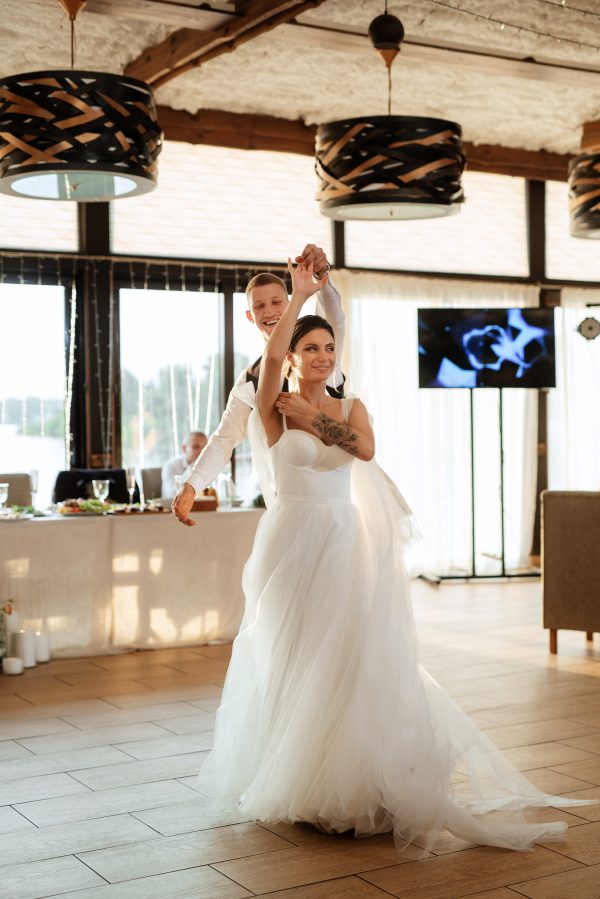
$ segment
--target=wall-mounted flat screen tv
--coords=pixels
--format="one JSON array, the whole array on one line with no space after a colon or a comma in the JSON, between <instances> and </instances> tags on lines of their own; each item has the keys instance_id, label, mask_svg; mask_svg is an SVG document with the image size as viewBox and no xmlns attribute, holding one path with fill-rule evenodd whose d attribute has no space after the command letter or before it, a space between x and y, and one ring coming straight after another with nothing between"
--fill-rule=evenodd
<instances>
[{"instance_id":1,"label":"wall-mounted flat screen tv","mask_svg":"<svg viewBox=\"0 0 600 899\"><path fill-rule=\"evenodd\" d=\"M482 309L427 308L418 310L419 384L420 388L549 388L555 386L555 359L554 308L528 308Z\"/></svg>"}]
</instances>

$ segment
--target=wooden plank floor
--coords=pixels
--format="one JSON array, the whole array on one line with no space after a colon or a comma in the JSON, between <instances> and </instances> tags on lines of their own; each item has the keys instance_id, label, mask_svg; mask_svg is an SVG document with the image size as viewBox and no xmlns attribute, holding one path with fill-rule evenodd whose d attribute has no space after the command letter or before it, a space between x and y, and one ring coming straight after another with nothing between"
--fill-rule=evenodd
<instances>
[{"instance_id":1,"label":"wooden plank floor","mask_svg":"<svg viewBox=\"0 0 600 899\"><path fill-rule=\"evenodd\" d=\"M518 899L598 899L600 895L600 806L532 813L542 818L563 818L569 825L569 841L541 846L526 854L469 845L444 834L431 857L422 861L411 847L399 857L389 836L366 839L321 835L307 827L250 823L194 790L196 774L211 743L213 721L231 647L208 646L103 657L53 661L16 677L0 677L0 893L4 899L39 899L50 896L74 899L236 899L253 896L274 899L372 899L393 896L408 899ZM424 664L537 786L554 793L600 798L600 635L592 646L582 634L559 633L559 656L548 656L546 632L541 629L540 586L536 583L430 586L418 581L413 590Z\"/></svg>"}]
</instances>

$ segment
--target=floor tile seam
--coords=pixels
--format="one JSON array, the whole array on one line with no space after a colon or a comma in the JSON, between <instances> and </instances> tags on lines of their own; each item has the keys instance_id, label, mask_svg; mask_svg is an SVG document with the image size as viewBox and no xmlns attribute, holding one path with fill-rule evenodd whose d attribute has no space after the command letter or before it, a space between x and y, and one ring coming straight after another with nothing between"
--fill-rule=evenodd
<instances>
[{"instance_id":1,"label":"floor tile seam","mask_svg":"<svg viewBox=\"0 0 600 899\"><path fill-rule=\"evenodd\" d=\"M158 774L156 779L143 780L108 786L99 786L91 787L83 781L79 780L76 775L85 771L96 771L98 768L90 768L69 774L74 780L84 786L93 793L101 794L112 789L118 789L130 787L143 786L151 784L166 782L172 780L181 783L181 778L194 776L194 772L191 774L181 774L166 778ZM117 767L120 765L128 765L137 762L142 765L145 761L161 761L160 757L159 759L143 760L132 760L132 762L120 762L110 766L104 767ZM176 755L171 758L177 758ZM187 786L185 783L181 785Z\"/></svg>"},{"instance_id":2,"label":"floor tile seam","mask_svg":"<svg viewBox=\"0 0 600 899\"><path fill-rule=\"evenodd\" d=\"M34 826L38 830L40 829L40 825L37 824L26 816L16 805L21 803L17 803L6 806L11 809L26 821ZM19 829L16 830L11 832L18 832Z\"/></svg>"},{"instance_id":3,"label":"floor tile seam","mask_svg":"<svg viewBox=\"0 0 600 899\"><path fill-rule=\"evenodd\" d=\"M97 696L95 698L103 702L105 702L114 709L131 708L130 706L125 707L121 706L118 706L115 702L111 702L110 698ZM155 692L150 688L146 688L140 685L142 689L148 690L149 693ZM109 694L115 698L120 694Z\"/></svg>"},{"instance_id":4,"label":"floor tile seam","mask_svg":"<svg viewBox=\"0 0 600 899\"><path fill-rule=\"evenodd\" d=\"M35 757L42 757L53 754L55 752L69 751L69 748L56 750L52 749L48 751L36 752L28 747L22 745L21 740L26 740L35 739L39 736L45 739L48 737L67 737L85 733L90 729L82 729L76 728L73 734L60 732L54 734L44 735L38 735L34 737L28 737L12 738L11 742L16 742L23 748L28 750ZM94 744L90 746L78 747L84 749L89 749L98 748L104 746L111 746L117 749L121 743L140 742L139 736L131 740L120 740L115 743L104 743ZM168 731L159 724L154 725L160 727L164 732L164 736L153 737L148 739L162 739L166 736L172 737L174 735L172 731ZM145 724L154 722L132 722L133 725L138 724Z\"/></svg>"},{"instance_id":5,"label":"floor tile seam","mask_svg":"<svg viewBox=\"0 0 600 899\"><path fill-rule=\"evenodd\" d=\"M23 745L20 741L24 739L30 739L26 737L22 737L6 742L14 742L23 749L30 753L31 757L36 758L40 756L28 747ZM5 741L0 741L1 743Z\"/></svg>"},{"instance_id":6,"label":"floor tile seam","mask_svg":"<svg viewBox=\"0 0 600 899\"><path fill-rule=\"evenodd\" d=\"M258 821L252 821L248 823L254 823L258 827L264 832L276 836L281 839L287 842L294 848L301 848L301 845L294 843L286 837L284 837L270 830Z\"/></svg>"},{"instance_id":7,"label":"floor tile seam","mask_svg":"<svg viewBox=\"0 0 600 899\"><path fill-rule=\"evenodd\" d=\"M578 749L589 754L592 759L595 757L599 757L600 762L600 745L598 749L599 750L583 749L577 746L574 746L567 741L571 738L566 738L565 740L555 741L558 745L562 745L569 748L573 748ZM580 735L584 737L584 738L588 736L597 736L594 734L584 735ZM581 737L574 737L572 739L578 739ZM585 761L583 758L581 761Z\"/></svg>"},{"instance_id":8,"label":"floor tile seam","mask_svg":"<svg viewBox=\"0 0 600 899\"><path fill-rule=\"evenodd\" d=\"M218 869L216 865L226 864L230 862L236 862L254 858L261 856L266 856L281 851L286 852L290 850L281 850L277 849L257 852L246 855L242 855L229 858L217 859L200 865L194 864L158 872L147 877L155 877L165 874L189 870L200 867L212 867L225 877L229 876ZM95 873L97 873L106 880L106 878L98 872L88 863L79 856L94 852L102 852L103 850L99 850L86 850L79 853L73 853L72 856L81 861ZM110 885L127 883L127 880L107 881ZM133 877L128 880L142 879ZM249 889L241 884L240 884L243 889ZM155 842L153 839L147 842Z\"/></svg>"},{"instance_id":9,"label":"floor tile seam","mask_svg":"<svg viewBox=\"0 0 600 899\"><path fill-rule=\"evenodd\" d=\"M168 808L171 806L152 806L145 808L116 812L112 811L102 814L96 814L89 817L78 818L73 820L62 821L61 824L65 824L77 825L84 822L100 820L118 815L130 815L134 816L135 812L140 812L153 811L158 808ZM29 818L15 806L14 810L18 812L39 830L44 827L54 825L42 824L37 824ZM29 805L28 801L24 803L19 803L19 806ZM56 798L72 798L70 797L53 797ZM45 800L30 800L33 801L47 801ZM80 798L84 794L79 794Z\"/></svg>"},{"instance_id":10,"label":"floor tile seam","mask_svg":"<svg viewBox=\"0 0 600 899\"><path fill-rule=\"evenodd\" d=\"M166 722L172 719L168 717L166 718L162 718L156 719L154 718L126 721L119 720L115 726L130 724L146 724L150 723L165 727L161 722ZM94 724L89 727L74 725L65 718L61 718L59 719L70 725L79 732L83 732L94 729ZM183 717L181 718L194 717L185 713L172 716L174 718ZM192 706L190 707L197 713L199 708ZM126 711L126 709L114 709L117 711ZM99 724L98 727L101 728L104 726L112 726ZM105 714L103 712L99 714Z\"/></svg>"},{"instance_id":11,"label":"floor tile seam","mask_svg":"<svg viewBox=\"0 0 600 899\"><path fill-rule=\"evenodd\" d=\"M258 894L248 888L232 877L224 874L215 867L213 863L209 863L206 867L208 867L216 873L223 877L224 877L242 889L247 891L251 896L257 896Z\"/></svg>"},{"instance_id":12,"label":"floor tile seam","mask_svg":"<svg viewBox=\"0 0 600 899\"><path fill-rule=\"evenodd\" d=\"M589 867L588 863L583 862L579 859L567 854L568 844L568 839L560 846L564 846L564 849L555 848L557 846L544 843L543 847L546 851L550 852L559 857L570 861L576 863L577 867L573 867L569 870L577 870L581 868ZM555 872L558 873L567 873L566 871L564 872ZM546 875L550 877L554 875Z\"/></svg>"},{"instance_id":13,"label":"floor tile seam","mask_svg":"<svg viewBox=\"0 0 600 899\"><path fill-rule=\"evenodd\" d=\"M54 777L62 775L69 777L80 785L83 785L74 777L67 772L51 772L49 773L43 773L22 778L16 778L15 780L21 780L34 781L43 777ZM2 786L14 783L14 780L8 780L9 781L0 782L0 791ZM64 794L63 797L58 796L46 797L44 798L47 799L63 798L70 794ZM32 801L44 801L44 799L34 800L25 799L27 800L22 800L26 803ZM21 804L20 800L13 804ZM91 789L90 792L94 792ZM9 805L12 803L6 803ZM90 789L86 787L86 789Z\"/></svg>"},{"instance_id":14,"label":"floor tile seam","mask_svg":"<svg viewBox=\"0 0 600 899\"><path fill-rule=\"evenodd\" d=\"M78 860L82 864L89 870L97 876L101 878L105 883L105 884L110 885L111 883L110 881L97 871L96 871L84 860L80 858L77 854L73 854L72 857Z\"/></svg>"},{"instance_id":15,"label":"floor tile seam","mask_svg":"<svg viewBox=\"0 0 600 899\"><path fill-rule=\"evenodd\" d=\"M396 894L389 891L386 888L368 881L359 874L355 874L353 875L349 875L357 878L362 882L382 892L383 895L388 896L396 897Z\"/></svg>"},{"instance_id":16,"label":"floor tile seam","mask_svg":"<svg viewBox=\"0 0 600 899\"><path fill-rule=\"evenodd\" d=\"M560 763L554 763L550 765L542 766L540 767L544 770L552 771L554 773L572 778L576 780L582 780L578 776L565 771L556 770L567 765L587 764L589 760L581 760L579 761ZM585 782L586 785L582 789L589 787L596 787L600 786L600 782ZM567 791L572 793L572 790Z\"/></svg>"},{"instance_id":17,"label":"floor tile seam","mask_svg":"<svg viewBox=\"0 0 600 899\"><path fill-rule=\"evenodd\" d=\"M542 880L548 877L557 877L566 874L595 867L598 867L599 871L599 881L600 879L600 864L588 865L581 862L579 868L573 868L568 871L561 872L551 875L541 875L529 878L528 880L516 882L507 888L511 888L520 895L525 895L517 888L522 885L524 886L533 882Z\"/></svg>"},{"instance_id":18,"label":"floor tile seam","mask_svg":"<svg viewBox=\"0 0 600 899\"><path fill-rule=\"evenodd\" d=\"M128 816L141 823L144 824L156 833L159 837L163 837L167 836L159 831L153 826L144 821L140 818L137 817L137 814L142 813L146 811L153 811L153 809L148 810L138 810L138 812L127 812ZM169 808L169 806L161 806L157 808Z\"/></svg>"},{"instance_id":19,"label":"floor tile seam","mask_svg":"<svg viewBox=\"0 0 600 899\"><path fill-rule=\"evenodd\" d=\"M4 694L7 695L14 696L18 698L22 701L27 703L29 706L33 707L36 705L30 701L27 697L23 695L19 692L13 692L15 693Z\"/></svg>"},{"instance_id":20,"label":"floor tile seam","mask_svg":"<svg viewBox=\"0 0 600 899\"><path fill-rule=\"evenodd\" d=\"M58 851L54 854L46 855L41 855L35 858L30 858L23 862L19 862L14 864L33 864L40 862L63 858L74 857L79 858L79 854L84 854L88 852L94 852L107 850L124 848L135 845L155 842L155 836L149 836L148 839L138 838L124 842L104 846L100 846L94 849L82 849L71 851ZM10 866L3 862L3 867ZM94 821L99 819L89 819L87 820ZM82 822L73 822L77 824Z\"/></svg>"},{"instance_id":21,"label":"floor tile seam","mask_svg":"<svg viewBox=\"0 0 600 899\"><path fill-rule=\"evenodd\" d=\"M110 748L117 749L117 751L122 752L132 761L143 761L149 759L139 759L132 755L126 750L121 748L121 744L117 745L118 744L108 744ZM130 762L121 762L121 764L127 764ZM118 763L112 763L115 764L120 764Z\"/></svg>"},{"instance_id":22,"label":"floor tile seam","mask_svg":"<svg viewBox=\"0 0 600 899\"><path fill-rule=\"evenodd\" d=\"M189 750L185 750L181 752L172 752L164 755L146 756L140 757L132 755L131 751L121 748L123 744L118 743L116 744L108 744L110 748L114 748L125 753L130 759L137 761L149 761L162 759L166 759L183 755L188 754ZM197 734L186 735L188 734L176 735L171 734L171 736L178 736L182 737L189 736L194 736ZM193 751L201 752L210 751L208 748L206 749L198 749ZM209 733L209 731L198 732L199 734ZM144 742L152 742L150 739ZM155 738L161 740L165 738ZM10 761L13 759L9 759L5 761ZM138 741L130 741L134 743Z\"/></svg>"},{"instance_id":23,"label":"floor tile seam","mask_svg":"<svg viewBox=\"0 0 600 899\"><path fill-rule=\"evenodd\" d=\"M192 731L192 733L203 733L214 730L214 722L210 722L212 726L205 729L200 730L196 731ZM146 723L152 723L162 727L166 730L169 730L164 723L162 725L160 721L153 720ZM176 736L183 736L187 734L181 734L171 730L170 729L169 734ZM166 722L171 719L161 719ZM185 715L184 718L189 716Z\"/></svg>"}]
</instances>

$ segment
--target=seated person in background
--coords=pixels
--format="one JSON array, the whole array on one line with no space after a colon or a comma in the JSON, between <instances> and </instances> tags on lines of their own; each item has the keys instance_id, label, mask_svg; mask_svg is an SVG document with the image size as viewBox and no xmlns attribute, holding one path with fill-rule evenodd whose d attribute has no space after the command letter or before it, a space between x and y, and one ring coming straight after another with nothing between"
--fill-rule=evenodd
<instances>
[{"instance_id":1,"label":"seated person in background","mask_svg":"<svg viewBox=\"0 0 600 899\"><path fill-rule=\"evenodd\" d=\"M204 432L192 431L186 437L181 448L183 453L167 461L162 468L161 476L162 480L161 493L163 497L173 498L178 492L179 486L175 480L176 476L187 477L191 472L192 467L209 440Z\"/></svg>"}]
</instances>

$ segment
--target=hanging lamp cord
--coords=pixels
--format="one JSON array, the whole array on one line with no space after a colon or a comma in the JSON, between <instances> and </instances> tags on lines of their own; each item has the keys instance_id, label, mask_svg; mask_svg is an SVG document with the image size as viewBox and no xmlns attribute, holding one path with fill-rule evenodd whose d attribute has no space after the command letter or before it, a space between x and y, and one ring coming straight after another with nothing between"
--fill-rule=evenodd
<instances>
[{"instance_id":1,"label":"hanging lamp cord","mask_svg":"<svg viewBox=\"0 0 600 899\"><path fill-rule=\"evenodd\" d=\"M74 70L75 58L75 16L70 16L71 32L71 69Z\"/></svg>"}]
</instances>

